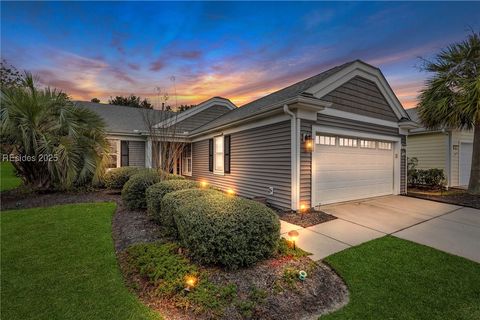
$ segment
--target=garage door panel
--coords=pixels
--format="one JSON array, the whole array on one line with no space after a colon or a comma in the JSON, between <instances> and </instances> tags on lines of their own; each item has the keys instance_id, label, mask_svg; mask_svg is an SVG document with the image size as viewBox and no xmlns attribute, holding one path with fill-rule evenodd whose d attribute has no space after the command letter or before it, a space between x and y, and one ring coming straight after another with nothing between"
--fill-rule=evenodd
<instances>
[{"instance_id":1,"label":"garage door panel","mask_svg":"<svg viewBox=\"0 0 480 320\"><path fill-rule=\"evenodd\" d=\"M313 156L315 159L315 164L314 171L311 173L315 175L315 196L317 204L323 204L391 194L393 193L393 177L394 173L393 156L393 150L371 149L355 147L326 146L317 144Z\"/></svg>"}]
</instances>

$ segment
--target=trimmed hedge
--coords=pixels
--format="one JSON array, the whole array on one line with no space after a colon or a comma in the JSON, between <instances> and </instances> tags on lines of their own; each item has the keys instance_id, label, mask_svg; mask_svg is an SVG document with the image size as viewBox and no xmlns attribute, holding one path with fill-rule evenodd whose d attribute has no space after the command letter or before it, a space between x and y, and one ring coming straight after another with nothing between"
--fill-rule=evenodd
<instances>
[{"instance_id":1,"label":"trimmed hedge","mask_svg":"<svg viewBox=\"0 0 480 320\"><path fill-rule=\"evenodd\" d=\"M125 184L129 179L133 175L139 173L144 168L136 167L121 167L115 168L110 170L106 172L104 180L105 187L109 189L122 189Z\"/></svg>"},{"instance_id":2,"label":"trimmed hedge","mask_svg":"<svg viewBox=\"0 0 480 320\"><path fill-rule=\"evenodd\" d=\"M163 180L184 180L186 179L182 176L171 174L164 174L156 169L151 169L143 168L136 173L132 175L128 181L124 185L122 191L122 198L125 203L129 209L143 209L147 208L146 201L146 189L154 184L159 182Z\"/></svg>"},{"instance_id":3,"label":"trimmed hedge","mask_svg":"<svg viewBox=\"0 0 480 320\"><path fill-rule=\"evenodd\" d=\"M170 210L161 210L161 202L164 196L168 193L175 191L195 188L199 188L201 186L198 182L190 180L167 180L155 184L149 187L146 191L147 212L159 223L167 234L171 236L176 236L177 234L174 220Z\"/></svg>"},{"instance_id":4,"label":"trimmed hedge","mask_svg":"<svg viewBox=\"0 0 480 320\"><path fill-rule=\"evenodd\" d=\"M218 264L231 269L251 265L274 254L278 244L280 225L278 217L273 210L260 203L235 196L229 196L219 191L208 189L190 189L171 192L164 196L162 203L162 210L170 210L175 222L181 242L188 250L192 258L203 264Z\"/></svg>"}]
</instances>

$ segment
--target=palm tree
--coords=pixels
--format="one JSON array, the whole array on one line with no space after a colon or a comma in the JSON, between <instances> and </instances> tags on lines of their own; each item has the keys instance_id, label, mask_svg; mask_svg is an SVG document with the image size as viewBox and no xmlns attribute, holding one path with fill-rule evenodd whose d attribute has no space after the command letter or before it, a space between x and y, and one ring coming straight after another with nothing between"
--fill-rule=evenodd
<instances>
[{"instance_id":1,"label":"palm tree","mask_svg":"<svg viewBox=\"0 0 480 320\"><path fill-rule=\"evenodd\" d=\"M480 194L480 33L472 32L465 40L451 45L441 51L433 61L425 61L424 69L434 74L426 81L426 88L422 90L419 99L419 115L422 122L427 128L474 129L474 135L471 174L468 188L468 192L476 195Z\"/></svg>"},{"instance_id":2,"label":"palm tree","mask_svg":"<svg viewBox=\"0 0 480 320\"><path fill-rule=\"evenodd\" d=\"M75 106L65 93L49 88L40 89L35 86L36 82L31 74L26 73L21 86L2 86L1 91L0 121L1 127L0 134L2 145L2 151L17 157L21 157L20 161L12 162L25 184L37 189L49 189L54 188L67 189L73 186L99 181L103 174L107 160L108 143L105 137L103 121L98 115L86 109Z\"/></svg>"}]
</instances>

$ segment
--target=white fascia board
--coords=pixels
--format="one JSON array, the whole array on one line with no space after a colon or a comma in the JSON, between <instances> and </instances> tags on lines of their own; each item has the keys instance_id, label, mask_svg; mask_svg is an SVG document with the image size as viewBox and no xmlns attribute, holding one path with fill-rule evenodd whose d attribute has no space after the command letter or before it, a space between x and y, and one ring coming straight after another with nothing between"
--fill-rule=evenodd
<instances>
[{"instance_id":1,"label":"white fascia board","mask_svg":"<svg viewBox=\"0 0 480 320\"><path fill-rule=\"evenodd\" d=\"M334 74L317 84L306 90L305 92L309 93L318 98L321 98L338 87L355 77L358 76L365 78L375 83L384 96L399 120L403 117L409 119L410 119L408 115L393 91L383 75L379 69L373 67L357 61L344 69Z\"/></svg>"},{"instance_id":2,"label":"white fascia board","mask_svg":"<svg viewBox=\"0 0 480 320\"><path fill-rule=\"evenodd\" d=\"M159 123L154 126L154 128L158 128L164 126L168 127L173 125L186 119L215 105L219 105L227 107L229 110L233 110L237 108L231 101L214 97L206 101L201 103L197 106L183 112L179 113L176 117L174 116L166 119Z\"/></svg>"}]
</instances>

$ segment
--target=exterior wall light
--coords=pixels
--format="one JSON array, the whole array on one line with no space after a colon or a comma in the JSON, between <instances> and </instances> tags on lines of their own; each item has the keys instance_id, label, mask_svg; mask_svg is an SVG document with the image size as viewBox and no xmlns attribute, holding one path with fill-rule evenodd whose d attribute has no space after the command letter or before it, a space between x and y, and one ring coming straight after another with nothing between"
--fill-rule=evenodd
<instances>
[{"instance_id":1,"label":"exterior wall light","mask_svg":"<svg viewBox=\"0 0 480 320\"><path fill-rule=\"evenodd\" d=\"M304 147L306 152L313 152L314 144L313 140L311 135L304 134L302 137L302 139L304 143Z\"/></svg>"},{"instance_id":2,"label":"exterior wall light","mask_svg":"<svg viewBox=\"0 0 480 320\"><path fill-rule=\"evenodd\" d=\"M288 240L292 243L294 251L296 248L296 242L298 239L299 235L298 231L294 230L293 230L289 232L288 231L288 235L289 239Z\"/></svg>"}]
</instances>

